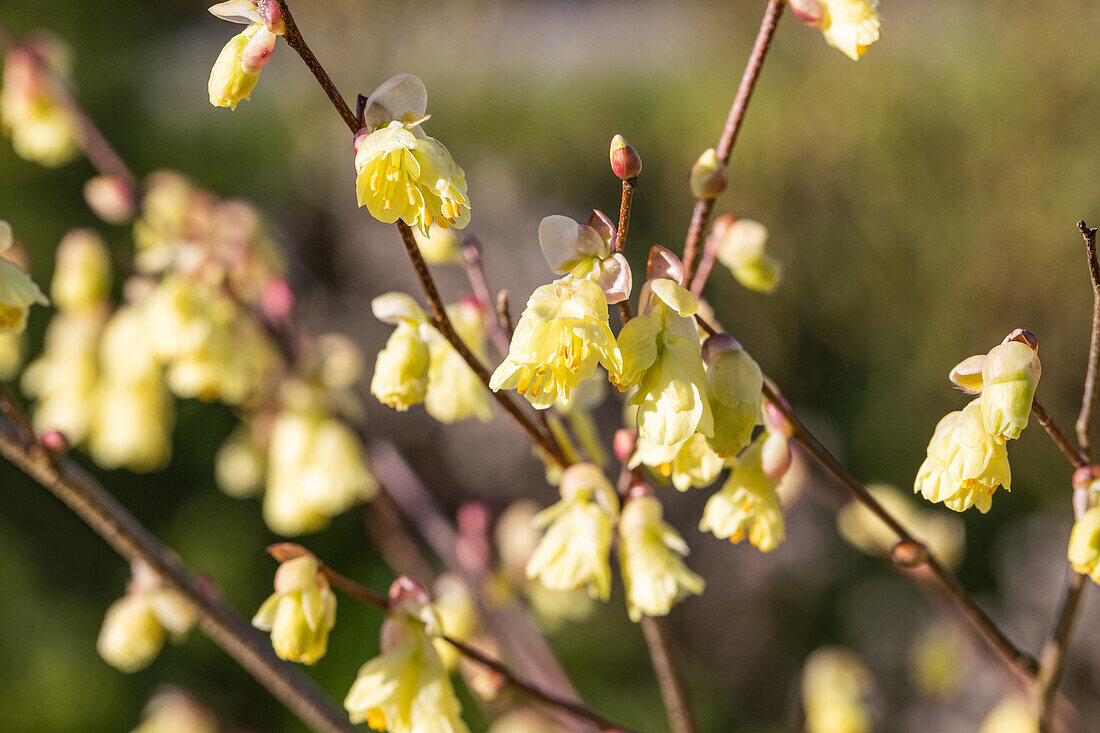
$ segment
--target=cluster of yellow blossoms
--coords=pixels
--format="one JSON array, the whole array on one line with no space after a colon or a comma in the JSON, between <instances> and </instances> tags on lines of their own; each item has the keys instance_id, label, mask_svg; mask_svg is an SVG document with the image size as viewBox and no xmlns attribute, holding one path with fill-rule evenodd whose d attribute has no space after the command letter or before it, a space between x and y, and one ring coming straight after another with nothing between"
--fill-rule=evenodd
<instances>
[{"instance_id":1,"label":"cluster of yellow blossoms","mask_svg":"<svg viewBox=\"0 0 1100 733\"><path fill-rule=\"evenodd\" d=\"M998 487L1011 488L1011 474L1005 443L1018 437L1027 424L1041 370L1034 336L1025 331L1016 330L985 355L972 356L958 365L951 372L951 381L968 393L981 395L960 411L950 413L939 422L927 450L927 456L917 474L914 490L933 502L943 502L948 508L961 512L975 505L983 514L991 508L992 496Z\"/></svg>"}]
</instances>

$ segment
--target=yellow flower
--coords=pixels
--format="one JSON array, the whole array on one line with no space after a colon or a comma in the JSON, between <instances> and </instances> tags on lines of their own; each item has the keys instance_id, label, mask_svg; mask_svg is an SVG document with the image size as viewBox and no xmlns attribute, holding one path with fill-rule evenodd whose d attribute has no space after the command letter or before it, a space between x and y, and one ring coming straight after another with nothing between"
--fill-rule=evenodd
<instances>
[{"instance_id":1,"label":"yellow flower","mask_svg":"<svg viewBox=\"0 0 1100 733\"><path fill-rule=\"evenodd\" d=\"M993 348L985 357L982 369L981 409L984 427L989 434L1001 440L1016 439L1027 425L1040 373L1040 363L1036 353L1029 345L1016 341L1008 341Z\"/></svg>"},{"instance_id":2,"label":"yellow flower","mask_svg":"<svg viewBox=\"0 0 1100 733\"><path fill-rule=\"evenodd\" d=\"M426 234L415 228L413 232L421 253L427 263L435 265L448 264L459 264L463 262L462 248L457 234L449 227L445 228L433 223Z\"/></svg>"},{"instance_id":3,"label":"yellow flower","mask_svg":"<svg viewBox=\"0 0 1100 733\"><path fill-rule=\"evenodd\" d=\"M756 221L745 219L730 220L723 218L716 222L714 236L719 237L717 252L717 260L727 267L738 282L745 287L756 292L771 293L777 288L782 278L782 264L766 252L765 248L769 232L764 225Z\"/></svg>"},{"instance_id":4,"label":"yellow flower","mask_svg":"<svg viewBox=\"0 0 1100 733\"><path fill-rule=\"evenodd\" d=\"M710 446L720 457L736 456L751 440L754 427L762 422L761 411L763 376L758 364L729 336L720 334L710 338L704 346L708 364L707 374L709 402L714 419L714 434L708 440Z\"/></svg>"},{"instance_id":5,"label":"yellow flower","mask_svg":"<svg viewBox=\"0 0 1100 733\"><path fill-rule=\"evenodd\" d=\"M633 468L644 463L651 466L665 478L670 478L674 486L682 492L694 487L705 487L714 482L721 472L725 464L725 460L711 449L706 436L700 433L694 433L689 439L670 448L649 443L644 437L639 437L636 450L629 463L629 467Z\"/></svg>"},{"instance_id":6,"label":"yellow flower","mask_svg":"<svg viewBox=\"0 0 1100 733\"><path fill-rule=\"evenodd\" d=\"M303 555L281 564L276 573L274 582L275 592L262 605L252 620L253 627L270 632L274 650L278 656L286 660L311 665L320 659L326 651L329 633L335 624L336 600L327 580L319 571L318 561L311 555Z\"/></svg>"},{"instance_id":7,"label":"yellow flower","mask_svg":"<svg viewBox=\"0 0 1100 733\"><path fill-rule=\"evenodd\" d=\"M870 676L863 664L851 653L841 649L821 648L812 653L805 663L802 676L802 695L807 733L870 733L872 726L871 717L866 698L870 691Z\"/></svg>"},{"instance_id":8,"label":"yellow flower","mask_svg":"<svg viewBox=\"0 0 1100 733\"><path fill-rule=\"evenodd\" d=\"M426 335L429 357L425 403L425 408L429 415L445 425L475 417L484 422L492 418L494 400L480 379L448 341L432 326L426 325L421 328ZM448 316L458 335L470 350L484 362L487 356L487 337L483 314L476 302L464 301L447 307Z\"/></svg>"},{"instance_id":9,"label":"yellow flower","mask_svg":"<svg viewBox=\"0 0 1100 733\"><path fill-rule=\"evenodd\" d=\"M922 632L914 641L910 649L910 669L914 682L924 695L937 699L946 700L955 696L960 690L964 681L968 677L965 639L962 639L955 629L944 625L934 625Z\"/></svg>"},{"instance_id":10,"label":"yellow flower","mask_svg":"<svg viewBox=\"0 0 1100 733\"><path fill-rule=\"evenodd\" d=\"M1091 507L1074 524L1070 537L1067 554L1068 559L1077 573L1090 576L1095 582L1100 583L1100 507Z\"/></svg>"},{"instance_id":11,"label":"yellow flower","mask_svg":"<svg viewBox=\"0 0 1100 733\"><path fill-rule=\"evenodd\" d=\"M449 676L432 643L433 637L439 633L439 621L424 592L421 597L394 602L381 631L380 655L362 666L344 702L352 723L366 722L372 730L394 733L470 733L461 718L461 706L456 696Z\"/></svg>"},{"instance_id":12,"label":"yellow flower","mask_svg":"<svg viewBox=\"0 0 1100 733\"><path fill-rule=\"evenodd\" d=\"M713 417L707 397L707 384L694 317L698 304L689 292L669 279L659 278L646 282L640 297L640 315L629 321L620 333L618 342L623 355L623 368L618 379L613 372L612 377L620 390L638 384L638 389L629 400L629 404L638 406L637 420L639 439L638 462L656 467L673 459L684 442L697 432L709 438L713 433Z\"/></svg>"},{"instance_id":13,"label":"yellow flower","mask_svg":"<svg viewBox=\"0 0 1100 733\"><path fill-rule=\"evenodd\" d=\"M512 338L508 356L492 375L490 386L494 391L515 388L537 409L547 409L560 399L568 401L572 390L593 375L598 364L602 364L611 374L618 374L622 366L620 351L608 324L608 310L606 296L597 282L567 277L537 288L530 298Z\"/></svg>"},{"instance_id":14,"label":"yellow flower","mask_svg":"<svg viewBox=\"0 0 1100 733\"><path fill-rule=\"evenodd\" d=\"M260 71L270 58L275 46L276 36L261 23L253 23L233 38L224 46L212 68L208 84L210 102L213 106L235 108L240 101L247 100L258 82Z\"/></svg>"},{"instance_id":15,"label":"yellow flower","mask_svg":"<svg viewBox=\"0 0 1100 733\"><path fill-rule=\"evenodd\" d=\"M350 428L329 414L317 403L287 405L278 415L272 428L268 457L267 483L264 501L264 516L269 528L280 534L290 536L317 531L327 525L332 517L361 502L369 500L377 491L377 482L364 463L362 445Z\"/></svg>"},{"instance_id":16,"label":"yellow flower","mask_svg":"<svg viewBox=\"0 0 1100 733\"><path fill-rule=\"evenodd\" d=\"M109 253L101 237L92 230L77 229L70 231L57 246L55 271L51 282L50 293L58 309L65 310L75 310L100 307L109 296L112 277L112 266Z\"/></svg>"},{"instance_id":17,"label":"yellow flower","mask_svg":"<svg viewBox=\"0 0 1100 733\"><path fill-rule=\"evenodd\" d=\"M2 253L11 247L13 243L10 224L0 220L0 333L21 333L25 330L30 306L34 304L46 305L50 303L27 273L23 272L15 263L3 257Z\"/></svg>"},{"instance_id":18,"label":"yellow flower","mask_svg":"<svg viewBox=\"0 0 1100 733\"><path fill-rule=\"evenodd\" d=\"M619 557L630 619L636 622L643 616L666 616L674 605L689 594L700 595L705 587L705 581L687 568L682 559L688 552L687 544L679 533L662 519L662 506L654 496L635 496L626 501L619 524Z\"/></svg>"},{"instance_id":19,"label":"yellow flower","mask_svg":"<svg viewBox=\"0 0 1100 733\"><path fill-rule=\"evenodd\" d=\"M230 435L220 447L216 456L215 469L215 477L218 487L225 493L236 498L245 498L258 494L263 488L266 465L266 453L262 446L258 444L251 429L246 425L240 425Z\"/></svg>"},{"instance_id":20,"label":"yellow flower","mask_svg":"<svg viewBox=\"0 0 1100 733\"><path fill-rule=\"evenodd\" d=\"M612 538L612 523L618 513L619 502L617 493L600 469L590 463L577 463L563 471L559 490L562 500L537 514L532 522L538 528L546 528L546 532L528 561L526 572L528 579L537 579L550 590L567 591L585 587L590 595L606 601L610 594L611 572L609 560Z\"/></svg>"},{"instance_id":21,"label":"yellow flower","mask_svg":"<svg viewBox=\"0 0 1100 733\"><path fill-rule=\"evenodd\" d=\"M1031 707L1026 700L1018 697L1012 697L1006 699L997 705L988 715L982 723L979 733L1039 733L1040 729L1037 719Z\"/></svg>"},{"instance_id":22,"label":"yellow flower","mask_svg":"<svg viewBox=\"0 0 1100 733\"><path fill-rule=\"evenodd\" d=\"M154 695L143 711L143 722L130 733L217 733L218 729L217 723L209 711L200 706L190 695L177 688L168 688Z\"/></svg>"},{"instance_id":23,"label":"yellow flower","mask_svg":"<svg viewBox=\"0 0 1100 733\"><path fill-rule=\"evenodd\" d=\"M422 334L427 327L427 316L411 297L403 293L391 292L375 298L372 302L372 310L379 320L397 325L383 350L379 352L371 382L371 393L381 402L399 411L405 411L413 405L423 402L427 394L429 380L430 352Z\"/></svg>"},{"instance_id":24,"label":"yellow flower","mask_svg":"<svg viewBox=\"0 0 1100 733\"><path fill-rule=\"evenodd\" d=\"M915 505L914 500L892 486L880 484L867 486L868 491L876 501L927 545L932 555L949 567L956 567L961 560L965 544L965 528L960 518L941 512L923 511ZM838 530L843 538L861 551L878 556L889 556L899 539L873 512L858 501L851 501L837 513Z\"/></svg>"},{"instance_id":25,"label":"yellow flower","mask_svg":"<svg viewBox=\"0 0 1100 733\"><path fill-rule=\"evenodd\" d=\"M591 280L598 283L604 291L608 304L620 303L628 298L632 287L632 274L625 255L611 252L616 230L609 218L601 212L595 210L586 224L580 224L568 217L560 215L547 216L541 220L538 232L541 251L548 264L555 273Z\"/></svg>"},{"instance_id":26,"label":"yellow flower","mask_svg":"<svg viewBox=\"0 0 1100 733\"><path fill-rule=\"evenodd\" d=\"M13 379L19 372L23 364L26 348L25 338L22 334L6 333L0 333L0 379L5 381Z\"/></svg>"},{"instance_id":27,"label":"yellow flower","mask_svg":"<svg viewBox=\"0 0 1100 733\"><path fill-rule=\"evenodd\" d=\"M1011 488L1011 473L1005 446L984 429L980 398L974 400L961 411L951 412L940 421L929 444L926 457L917 474L914 491L919 492L929 501L942 502L950 509L961 512L975 505L982 514L990 509L993 494L1000 485L1007 491Z\"/></svg>"},{"instance_id":28,"label":"yellow flower","mask_svg":"<svg viewBox=\"0 0 1100 733\"><path fill-rule=\"evenodd\" d=\"M61 50L36 41L36 48L29 49L17 48L6 55L4 66L3 83L0 89L0 125L11 138L14 151L23 159L48 167L56 167L73 159L78 153L76 124L71 114L57 102L56 91L57 82L51 75L62 71L54 61L61 55ZM46 59L48 69L42 66L42 58Z\"/></svg>"},{"instance_id":29,"label":"yellow flower","mask_svg":"<svg viewBox=\"0 0 1100 733\"><path fill-rule=\"evenodd\" d=\"M173 420L173 404L164 383L163 370L153 350L143 304L124 306L114 313L103 332L100 342L101 372L95 400L95 414L88 441L89 452L99 465L110 468L124 467L136 471L151 471L163 467L170 458Z\"/></svg>"},{"instance_id":30,"label":"yellow flower","mask_svg":"<svg viewBox=\"0 0 1100 733\"><path fill-rule=\"evenodd\" d=\"M785 521L776 491L778 482L766 473L762 462L767 433L762 433L734 462L730 475L722 489L709 499L704 510L699 530L712 532L716 537L738 543L747 536L750 542L762 552L772 552L785 538Z\"/></svg>"},{"instance_id":31,"label":"yellow flower","mask_svg":"<svg viewBox=\"0 0 1100 733\"><path fill-rule=\"evenodd\" d=\"M98 348L106 316L102 311L82 311L73 313L59 313L52 318L46 330L44 349L37 359L28 365L22 377L22 387L29 396L36 398L32 418L35 430L40 434L48 430L61 431L72 445L78 445L85 440L96 417L96 390L99 380Z\"/></svg>"},{"instance_id":32,"label":"yellow flower","mask_svg":"<svg viewBox=\"0 0 1100 733\"><path fill-rule=\"evenodd\" d=\"M457 575L448 573L440 576L433 585L434 602L433 607L439 617L442 633L452 639L462 642L469 640L474 635L478 625L478 614L474 598L467 583ZM432 641L447 670L455 670L461 656L454 646L442 639L437 638Z\"/></svg>"},{"instance_id":33,"label":"yellow flower","mask_svg":"<svg viewBox=\"0 0 1100 733\"><path fill-rule=\"evenodd\" d=\"M841 51L853 60L859 60L870 46L880 38L882 19L877 9L878 0L791 0L792 9L799 18L809 25L821 29L827 43Z\"/></svg>"},{"instance_id":34,"label":"yellow flower","mask_svg":"<svg viewBox=\"0 0 1100 733\"><path fill-rule=\"evenodd\" d=\"M470 209L464 172L454 161L447 149L437 140L394 120L387 125L357 138L356 167L356 188L359 205L367 207L373 217L385 223L393 223L400 219L427 237L431 223L443 228L463 228L469 223Z\"/></svg>"},{"instance_id":35,"label":"yellow flower","mask_svg":"<svg viewBox=\"0 0 1100 733\"><path fill-rule=\"evenodd\" d=\"M104 660L122 672L135 672L147 666L158 654L169 634L176 638L181 637L189 631L196 621L195 610L180 593L163 585L151 569L140 563L135 563L131 582L126 595L111 605L106 613L97 642L97 651Z\"/></svg>"}]
</instances>

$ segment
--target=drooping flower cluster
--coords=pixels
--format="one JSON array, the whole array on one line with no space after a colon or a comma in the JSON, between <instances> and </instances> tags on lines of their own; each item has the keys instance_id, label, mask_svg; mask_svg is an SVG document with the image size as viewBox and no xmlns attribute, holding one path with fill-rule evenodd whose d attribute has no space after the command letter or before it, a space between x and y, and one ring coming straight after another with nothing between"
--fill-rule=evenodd
<instances>
[{"instance_id":1,"label":"drooping flower cluster","mask_svg":"<svg viewBox=\"0 0 1100 733\"><path fill-rule=\"evenodd\" d=\"M422 126L426 119L427 91L422 81L413 74L400 74L384 82L368 97L364 106L363 127L355 137L356 188L359 205L367 207L372 216L386 224L401 221L428 236L432 223L443 229L451 227L462 229L468 224L471 212L464 173L441 142L424 134Z\"/></svg>"},{"instance_id":2,"label":"drooping flower cluster","mask_svg":"<svg viewBox=\"0 0 1100 733\"><path fill-rule=\"evenodd\" d=\"M1011 489L1011 474L1005 442L1017 437L1027 424L1040 372L1036 341L1030 333L1018 330L1008 335L1002 343L983 356L970 357L952 370L951 380L966 392L982 394L962 410L950 413L940 421L929 444L926 457L917 474L914 490L930 501L944 503L947 507L961 512L975 505L983 514L990 509L993 494L999 486Z\"/></svg>"},{"instance_id":3,"label":"drooping flower cluster","mask_svg":"<svg viewBox=\"0 0 1100 733\"><path fill-rule=\"evenodd\" d=\"M242 100L248 100L259 79L260 72L272 56L278 36L285 34L285 25L279 5L273 0L229 0L210 7L210 12L221 19L247 25L246 29L232 38L223 48L213 66L208 84L209 99L212 106L235 108Z\"/></svg>"},{"instance_id":4,"label":"drooping flower cluster","mask_svg":"<svg viewBox=\"0 0 1100 733\"><path fill-rule=\"evenodd\" d=\"M0 126L11 139L13 148L20 157L47 167L57 167L72 160L78 154L76 122L70 110L60 101L60 78L67 75L66 51L53 39L34 38L9 51L4 59L3 80L0 89Z\"/></svg>"},{"instance_id":5,"label":"drooping flower cluster","mask_svg":"<svg viewBox=\"0 0 1100 733\"><path fill-rule=\"evenodd\" d=\"M728 214L720 217L715 221L709 236L717 241L714 245L717 260L728 268L733 276L743 286L756 292L773 293L782 279L783 268L781 263L765 250L769 232L764 225L754 220L737 218Z\"/></svg>"},{"instance_id":6,"label":"drooping flower cluster","mask_svg":"<svg viewBox=\"0 0 1100 733\"><path fill-rule=\"evenodd\" d=\"M366 722L371 729L391 733L418 733L425 731L444 733L469 733L461 717L461 706L455 694L448 672L434 646L435 639L442 632L439 618L424 586L406 577L401 577L391 586L389 609L380 633L380 655L362 666L344 702L353 723Z\"/></svg>"},{"instance_id":7,"label":"drooping flower cluster","mask_svg":"<svg viewBox=\"0 0 1100 733\"><path fill-rule=\"evenodd\" d=\"M335 624L336 614L336 599L325 576L319 572L319 561L309 553L281 563L275 575L274 583L275 591L263 604L252 619L252 624L261 630L270 632L273 647L278 656L289 661L312 665L326 653L329 633Z\"/></svg>"},{"instance_id":8,"label":"drooping flower cluster","mask_svg":"<svg viewBox=\"0 0 1100 733\"><path fill-rule=\"evenodd\" d=\"M167 637L177 640L181 639L195 623L196 615L193 606L177 591L164 585L158 576L144 563L133 563L132 578L125 595L110 606L105 616L97 642L97 651L106 662L123 672L135 672L149 665L159 653Z\"/></svg>"}]
</instances>

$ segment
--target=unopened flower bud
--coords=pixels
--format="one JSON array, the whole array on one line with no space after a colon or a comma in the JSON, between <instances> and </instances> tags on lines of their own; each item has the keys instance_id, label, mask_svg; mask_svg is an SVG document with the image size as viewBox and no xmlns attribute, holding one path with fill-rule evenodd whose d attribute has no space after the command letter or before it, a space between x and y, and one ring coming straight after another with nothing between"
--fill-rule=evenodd
<instances>
[{"instance_id":1,"label":"unopened flower bud","mask_svg":"<svg viewBox=\"0 0 1100 733\"><path fill-rule=\"evenodd\" d=\"M698 159L692 167L689 180L692 193L697 199L714 199L724 193L728 185L728 178L725 164L720 160L714 148L708 148Z\"/></svg>"},{"instance_id":2,"label":"unopened flower bud","mask_svg":"<svg viewBox=\"0 0 1100 733\"><path fill-rule=\"evenodd\" d=\"M983 363L981 409L985 430L999 441L1017 438L1027 425L1041 369L1037 353L1024 336L1020 335L1018 339L1009 340L995 347L987 354Z\"/></svg>"},{"instance_id":3,"label":"unopened flower bud","mask_svg":"<svg viewBox=\"0 0 1100 733\"><path fill-rule=\"evenodd\" d=\"M64 434L56 430L47 430L42 434L40 439L43 446L50 452L55 455L60 455L66 453L69 448L69 443Z\"/></svg>"},{"instance_id":4,"label":"unopened flower bud","mask_svg":"<svg viewBox=\"0 0 1100 733\"><path fill-rule=\"evenodd\" d=\"M616 431L613 440L613 450L616 457L622 462L628 461L633 454L637 444L637 436L635 432L625 428Z\"/></svg>"},{"instance_id":5,"label":"unopened flower bud","mask_svg":"<svg viewBox=\"0 0 1100 733\"><path fill-rule=\"evenodd\" d=\"M891 560L900 567L910 569L918 567L928 561L928 553L926 547L920 543L915 541L903 541L896 544L891 552Z\"/></svg>"},{"instance_id":6,"label":"unopened flower bud","mask_svg":"<svg viewBox=\"0 0 1100 733\"><path fill-rule=\"evenodd\" d=\"M1006 336L1002 343L1017 342L1023 343L1037 353L1038 349L1037 337L1031 332L1025 329L1016 328Z\"/></svg>"},{"instance_id":7,"label":"unopened flower bud","mask_svg":"<svg viewBox=\"0 0 1100 733\"><path fill-rule=\"evenodd\" d=\"M89 207L100 219L109 224L118 225L125 224L133 218L135 209L135 200L133 186L117 176L96 176L87 181L83 190L85 200Z\"/></svg>"},{"instance_id":8,"label":"unopened flower bud","mask_svg":"<svg viewBox=\"0 0 1100 733\"><path fill-rule=\"evenodd\" d=\"M642 169L642 161L638 152L620 133L612 138L610 149L610 160L612 169L615 175L623 181L627 181L638 177Z\"/></svg>"},{"instance_id":9,"label":"unopened flower bud","mask_svg":"<svg viewBox=\"0 0 1100 733\"><path fill-rule=\"evenodd\" d=\"M1089 575L1095 581L1100 583L1100 507L1093 507L1082 514L1073 526L1068 546L1067 557L1076 572L1083 575Z\"/></svg>"},{"instance_id":10,"label":"unopened flower bud","mask_svg":"<svg viewBox=\"0 0 1100 733\"><path fill-rule=\"evenodd\" d=\"M1096 481L1100 480L1100 465L1094 464L1079 467L1072 476L1072 485L1075 490L1088 490Z\"/></svg>"},{"instance_id":11,"label":"unopened flower bud","mask_svg":"<svg viewBox=\"0 0 1100 733\"><path fill-rule=\"evenodd\" d=\"M290 285L282 278L273 278L266 283L261 293L260 300L260 306L265 316L276 321L285 319L292 313L296 301L296 297Z\"/></svg>"},{"instance_id":12,"label":"unopened flower bud","mask_svg":"<svg viewBox=\"0 0 1100 733\"><path fill-rule=\"evenodd\" d=\"M793 13L803 22L812 27L819 28L821 27L827 13L825 6L818 0L790 0L790 6Z\"/></svg>"},{"instance_id":13,"label":"unopened flower bud","mask_svg":"<svg viewBox=\"0 0 1100 733\"><path fill-rule=\"evenodd\" d=\"M208 84L209 99L213 106L235 108L240 101L247 100L258 82L260 70L270 57L274 44L275 36L260 23L252 25L229 41L223 48L213 66Z\"/></svg>"}]
</instances>

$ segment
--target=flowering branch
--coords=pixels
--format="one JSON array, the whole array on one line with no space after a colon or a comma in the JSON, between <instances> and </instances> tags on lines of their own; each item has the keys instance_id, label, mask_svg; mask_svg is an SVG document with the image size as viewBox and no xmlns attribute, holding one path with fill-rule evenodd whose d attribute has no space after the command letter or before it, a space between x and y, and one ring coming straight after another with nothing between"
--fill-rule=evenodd
<instances>
[{"instance_id":1,"label":"flowering branch","mask_svg":"<svg viewBox=\"0 0 1100 733\"><path fill-rule=\"evenodd\" d=\"M455 647L462 655L500 675L510 685L533 700L569 713L574 716L594 723L603 731L613 730L625 733L633 733L630 729L613 722L579 703L559 697L521 678L505 665L474 648L445 634L440 634L440 638ZM385 611L389 610L389 602L385 597L365 587L318 561L318 569L334 587L363 602ZM306 549L294 543L280 543L267 548L270 555L279 562L284 562L309 553Z\"/></svg>"},{"instance_id":2,"label":"flowering branch","mask_svg":"<svg viewBox=\"0 0 1100 733\"><path fill-rule=\"evenodd\" d=\"M137 181L129 168L77 101L65 83L55 75L42 55L27 44L23 44L22 49L35 64L53 78L55 85L56 101L63 106L74 122L77 130L76 141L81 151L96 170L102 175L116 177L131 189ZM0 49L14 49L20 45L4 26L0 25Z\"/></svg>"},{"instance_id":3,"label":"flowering branch","mask_svg":"<svg viewBox=\"0 0 1100 733\"><path fill-rule=\"evenodd\" d=\"M351 733L355 730L342 711L335 707L311 679L277 657L266 639L262 637L219 596L201 585L159 541L127 510L90 477L70 461L53 457L20 439L6 426L0 425L0 451L10 462L61 500L121 556L130 561L139 561L149 566L166 585L184 596L195 608L202 631L281 701L310 728L327 733ZM21 407L4 397L5 410L22 414Z\"/></svg>"},{"instance_id":4,"label":"flowering branch","mask_svg":"<svg viewBox=\"0 0 1100 733\"><path fill-rule=\"evenodd\" d=\"M396 225L429 303L430 311L436 328L455 349L488 389L491 375L487 369L470 350L454 330L434 281L410 229L403 221L398 221ZM298 29L285 0L277 0L286 24L285 40L300 56L314 75L353 134L357 134L362 125L359 120L336 89L334 84ZM501 392L493 392L495 399L516 421L532 442L544 450L549 457L565 467L569 462L554 439L534 424L512 400L508 395Z\"/></svg>"},{"instance_id":5,"label":"flowering branch","mask_svg":"<svg viewBox=\"0 0 1100 733\"><path fill-rule=\"evenodd\" d=\"M1034 685L1039 711L1040 730L1045 731L1051 730L1053 709L1059 682L1065 665L1071 637L1083 594L1088 582L1087 575L1076 572L1072 566L1067 569L1065 585L1058 614L1049 638L1040 654L1040 668ZM1079 449L1076 453L1079 462L1071 461L1078 470L1090 459L1092 425L1097 396L1097 387L1100 380L1100 264L1097 259L1096 244L1097 229L1088 227L1083 219L1076 224L1084 240L1088 265L1094 296L1089 358L1080 411L1075 425ZM1078 491L1087 492L1087 486L1078 487L1075 474L1073 506L1075 518L1080 520L1088 501L1079 502L1076 495Z\"/></svg>"},{"instance_id":6,"label":"flowering branch","mask_svg":"<svg viewBox=\"0 0 1100 733\"><path fill-rule=\"evenodd\" d=\"M1075 447L1065 434L1057 425L1047 411L1037 400L1033 400L1032 407L1032 412L1041 425L1074 468L1078 468L1088 463L1087 456Z\"/></svg>"},{"instance_id":7,"label":"flowering branch","mask_svg":"<svg viewBox=\"0 0 1100 733\"><path fill-rule=\"evenodd\" d=\"M785 0L769 0L764 16L717 147L717 156L724 168L727 164L743 122L746 110L785 5ZM699 198L695 204L684 249L684 284L693 290L693 280L699 260L699 246L714 206L714 198Z\"/></svg>"}]
</instances>

